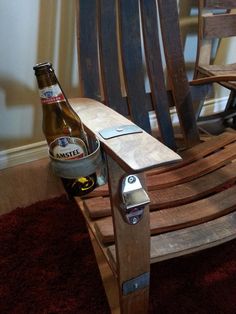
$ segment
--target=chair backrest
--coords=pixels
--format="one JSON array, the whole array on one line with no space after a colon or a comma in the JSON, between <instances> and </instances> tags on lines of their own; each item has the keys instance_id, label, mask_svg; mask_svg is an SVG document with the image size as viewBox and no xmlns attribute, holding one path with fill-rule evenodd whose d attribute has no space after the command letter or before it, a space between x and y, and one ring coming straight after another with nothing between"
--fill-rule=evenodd
<instances>
[{"instance_id":1,"label":"chair backrest","mask_svg":"<svg viewBox=\"0 0 236 314\"><path fill-rule=\"evenodd\" d=\"M199 0L198 25L198 47L197 54L196 65L209 65L212 61L212 56L215 49L216 51L221 39L229 37L236 36L236 12L232 9L236 9L236 0Z\"/></svg>"},{"instance_id":2,"label":"chair backrest","mask_svg":"<svg viewBox=\"0 0 236 314\"><path fill-rule=\"evenodd\" d=\"M157 6L157 0L77 0L77 11L78 47L80 82L82 89L82 96L97 99L124 115L129 116L138 125L148 132L151 132L149 116L150 111L155 110L162 141L171 148L176 147L169 107L169 98L166 90L160 45L160 36L158 15L159 11L163 44L173 97L179 119L180 126L187 146L191 146L199 141L199 137L194 114L188 81L186 74L179 29L177 1L169 0L159 0Z\"/></svg>"}]
</instances>

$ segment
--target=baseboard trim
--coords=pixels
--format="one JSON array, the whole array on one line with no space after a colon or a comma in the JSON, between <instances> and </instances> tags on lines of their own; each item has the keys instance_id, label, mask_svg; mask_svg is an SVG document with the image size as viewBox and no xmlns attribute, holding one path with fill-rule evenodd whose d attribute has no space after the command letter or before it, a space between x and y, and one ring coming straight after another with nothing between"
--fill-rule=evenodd
<instances>
[{"instance_id":1,"label":"baseboard trim","mask_svg":"<svg viewBox=\"0 0 236 314\"><path fill-rule=\"evenodd\" d=\"M204 105L201 114L201 116L205 116L217 113L223 111L228 100L228 98L227 96L219 98L207 100Z\"/></svg>"},{"instance_id":2,"label":"baseboard trim","mask_svg":"<svg viewBox=\"0 0 236 314\"><path fill-rule=\"evenodd\" d=\"M41 159L48 156L48 148L45 140L40 142L37 142L32 144L26 145L3 151L0 152L0 169L3 169L11 167L25 163Z\"/></svg>"},{"instance_id":3,"label":"baseboard trim","mask_svg":"<svg viewBox=\"0 0 236 314\"><path fill-rule=\"evenodd\" d=\"M25 163L37 160L48 156L48 150L47 146L46 141L43 141L35 143L3 151L0 152L0 169L4 169ZM227 101L228 97L224 97L216 99L206 101L206 102L202 111L202 115L207 115L218 112L223 110ZM172 120L174 123L178 121L177 115L175 110L173 109L171 113L172 115ZM156 127L155 121L155 113L150 114L151 125Z\"/></svg>"},{"instance_id":4,"label":"baseboard trim","mask_svg":"<svg viewBox=\"0 0 236 314\"><path fill-rule=\"evenodd\" d=\"M228 98L229 97L221 97L223 98L211 99L207 100L204 104L203 108L201 112L201 116L206 116L210 115L223 111L227 102ZM151 126L152 130L154 130L153 134L155 135L157 131L158 127L157 122L156 115L154 111L151 111L149 115ZM176 110L174 107L172 110L171 108L171 116L172 122L174 125L178 125L180 123L179 122Z\"/></svg>"}]
</instances>

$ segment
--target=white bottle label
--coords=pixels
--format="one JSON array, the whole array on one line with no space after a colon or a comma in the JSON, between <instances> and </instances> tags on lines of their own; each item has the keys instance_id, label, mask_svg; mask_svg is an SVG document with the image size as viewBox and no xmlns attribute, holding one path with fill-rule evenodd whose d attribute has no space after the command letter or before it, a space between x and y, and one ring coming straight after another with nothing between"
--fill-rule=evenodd
<instances>
[{"instance_id":1,"label":"white bottle label","mask_svg":"<svg viewBox=\"0 0 236 314\"><path fill-rule=\"evenodd\" d=\"M39 90L39 92L42 104L51 104L57 102L65 101L65 98L61 91L61 90L58 84L54 84L56 85L49 86Z\"/></svg>"},{"instance_id":2,"label":"white bottle label","mask_svg":"<svg viewBox=\"0 0 236 314\"><path fill-rule=\"evenodd\" d=\"M88 155L88 153L87 148L85 144L81 139L73 137L60 137L50 143L49 147L50 153L53 157L60 159L68 160L75 159L79 159L87 155Z\"/></svg>"}]
</instances>

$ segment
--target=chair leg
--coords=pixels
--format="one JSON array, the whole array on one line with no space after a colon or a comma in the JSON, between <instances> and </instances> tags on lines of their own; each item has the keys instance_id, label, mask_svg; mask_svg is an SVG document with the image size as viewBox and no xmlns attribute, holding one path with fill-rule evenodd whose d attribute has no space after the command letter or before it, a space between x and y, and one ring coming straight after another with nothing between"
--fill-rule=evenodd
<instances>
[{"instance_id":1,"label":"chair leg","mask_svg":"<svg viewBox=\"0 0 236 314\"><path fill-rule=\"evenodd\" d=\"M108 157L108 163L109 183L110 195L112 206L112 212L114 228L116 252L116 259L118 282L120 305L121 313L148 313L149 295L150 260L150 234L149 209L147 205L144 210L144 215L141 221L135 225L131 225L125 222L120 212L121 204L121 200L120 196L121 190L121 180L126 174L122 168L110 157ZM143 175L139 176L140 180L144 180Z\"/></svg>"},{"instance_id":2,"label":"chair leg","mask_svg":"<svg viewBox=\"0 0 236 314\"><path fill-rule=\"evenodd\" d=\"M118 287L117 283L117 279L107 262L107 261L100 247L97 243L92 232L91 233L90 228L88 228L89 233L91 241L94 251L102 280L103 284L106 294L110 309L112 314L120 314L119 295Z\"/></svg>"}]
</instances>

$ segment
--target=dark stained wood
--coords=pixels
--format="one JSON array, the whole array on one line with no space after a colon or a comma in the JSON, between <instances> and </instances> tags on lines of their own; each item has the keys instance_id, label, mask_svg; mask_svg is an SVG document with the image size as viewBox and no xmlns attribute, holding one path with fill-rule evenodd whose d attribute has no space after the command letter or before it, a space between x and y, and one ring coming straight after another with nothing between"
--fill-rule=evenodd
<instances>
[{"instance_id":1,"label":"dark stained wood","mask_svg":"<svg viewBox=\"0 0 236 314\"><path fill-rule=\"evenodd\" d=\"M167 0L163 1L159 0L158 5L161 17L160 21L167 66L168 68L169 78L175 101L176 108L183 133L188 146L192 146L199 142L199 136L196 124L194 111L193 109L191 96L185 69L185 65L183 55L182 45L179 32L179 26L178 15L177 2L172 0Z\"/></svg>"},{"instance_id":2,"label":"dark stained wood","mask_svg":"<svg viewBox=\"0 0 236 314\"><path fill-rule=\"evenodd\" d=\"M225 132L217 136L213 136L209 139L206 141L201 143L196 146L192 147L191 148L180 153L180 154L183 159L183 160L178 163L171 165L160 167L151 171L150 175L151 175L160 173L170 171L174 169L179 168L186 165L198 160L206 156L227 145L236 141L236 134L234 133L229 132Z\"/></svg>"},{"instance_id":3,"label":"dark stained wood","mask_svg":"<svg viewBox=\"0 0 236 314\"><path fill-rule=\"evenodd\" d=\"M100 29L100 48L101 66L101 70L103 81L103 87L105 99L105 104L107 105L121 114L127 116L128 112L127 101L125 97L122 97L121 90L121 81L119 71L118 40L117 41L118 32L116 22L116 0L100 0L100 7L99 5L100 13L99 23Z\"/></svg>"},{"instance_id":4,"label":"dark stained wood","mask_svg":"<svg viewBox=\"0 0 236 314\"><path fill-rule=\"evenodd\" d=\"M89 217L92 219L102 218L103 217L110 216L111 214L111 206L110 197L94 197L84 200L83 205L87 215Z\"/></svg>"},{"instance_id":5,"label":"dark stained wood","mask_svg":"<svg viewBox=\"0 0 236 314\"><path fill-rule=\"evenodd\" d=\"M236 157L236 143L235 143L228 146L224 149L220 150L193 163L172 171L166 173L162 173L158 175L154 175L147 178L147 183L150 189L155 189L164 188L172 186L176 184L180 184L194 179L198 177L211 172L214 170L218 169ZM150 179L150 183L148 182Z\"/></svg>"},{"instance_id":6,"label":"dark stained wood","mask_svg":"<svg viewBox=\"0 0 236 314\"><path fill-rule=\"evenodd\" d=\"M222 84L224 82L235 81L236 79L236 74L234 73L230 73L225 75L226 74L219 75L216 77L204 77L196 79L193 80L188 83L192 86L197 86L203 84L216 83L220 83ZM223 73L227 70L225 68L224 70L222 66L222 71ZM232 71L232 67L231 65L231 69Z\"/></svg>"},{"instance_id":7,"label":"dark stained wood","mask_svg":"<svg viewBox=\"0 0 236 314\"><path fill-rule=\"evenodd\" d=\"M146 173L147 176L151 176L165 172L171 171L178 168L185 166L213 153L213 152L222 148L228 144L232 143L236 141L236 134L232 132L225 132L217 136L214 136L196 146L189 149L185 151L180 154L183 159L177 163L169 164L165 166L161 166L157 168L151 170ZM98 188L91 193L91 197L108 196L108 189L107 184L103 186ZM149 181L147 185L149 190L152 190L152 180L147 180Z\"/></svg>"},{"instance_id":8,"label":"dark stained wood","mask_svg":"<svg viewBox=\"0 0 236 314\"><path fill-rule=\"evenodd\" d=\"M112 313L119 313L120 309L119 300L119 292L117 280L114 276L111 268L107 260L106 256L104 256L104 251L98 244L96 239L94 236L93 232L89 228L89 233L91 241L94 251L99 269L103 284L109 304L111 312Z\"/></svg>"},{"instance_id":9,"label":"dark stained wood","mask_svg":"<svg viewBox=\"0 0 236 314\"><path fill-rule=\"evenodd\" d=\"M236 28L236 14L220 14L218 15L207 15L203 17L203 35L206 39L221 38L235 36L236 32L235 30Z\"/></svg>"},{"instance_id":10,"label":"dark stained wood","mask_svg":"<svg viewBox=\"0 0 236 314\"><path fill-rule=\"evenodd\" d=\"M228 213L236 208L235 203L235 197L236 187L234 186L207 198L202 199L192 203L176 207L170 208L167 210L164 209L150 213L151 217L150 219L151 223L150 229L151 228L153 234L161 233L169 230L173 230L197 224L214 219L227 213Z\"/></svg>"},{"instance_id":11,"label":"dark stained wood","mask_svg":"<svg viewBox=\"0 0 236 314\"><path fill-rule=\"evenodd\" d=\"M224 60L220 65L212 64L212 53L215 48L215 43L217 39L219 44L221 39L236 35L236 15L233 9L236 9L236 1L234 0L225 1L211 0L208 1L200 0L198 2L198 44L194 78L205 78L214 80L223 86L229 89L231 94L228 99L227 105L225 107L225 115L224 112L219 120L222 124L222 128L230 125L229 120L227 117L228 113L231 114L232 110L235 111L234 95L236 86L235 81L236 72L234 64L225 64ZM203 102L202 100L196 110L197 115L199 116ZM210 120L211 116L207 118ZM216 10L217 8L222 10ZM206 9L208 10L206 14Z\"/></svg>"},{"instance_id":12,"label":"dark stained wood","mask_svg":"<svg viewBox=\"0 0 236 314\"><path fill-rule=\"evenodd\" d=\"M77 24L78 33L77 34L78 38L77 43L78 47L79 67L80 79L81 91L81 95L85 97L90 97L101 101L100 81L99 76L98 54L97 37L97 13L96 0L86 0L84 1L77 1L77 9L78 13Z\"/></svg>"},{"instance_id":13,"label":"dark stained wood","mask_svg":"<svg viewBox=\"0 0 236 314\"><path fill-rule=\"evenodd\" d=\"M213 247L236 238L236 213L234 212L227 215L202 224L187 228L151 237L151 241L150 262L154 263L169 259L176 257L181 256L202 250ZM111 257L115 263L114 245L108 248Z\"/></svg>"},{"instance_id":14,"label":"dark stained wood","mask_svg":"<svg viewBox=\"0 0 236 314\"><path fill-rule=\"evenodd\" d=\"M232 211L232 213L207 222L202 224L172 232L164 234L151 238L151 262L154 263L163 260L195 252L216 246L236 238L236 213ZM157 241L162 239L162 241ZM160 246L162 248L160 251Z\"/></svg>"},{"instance_id":15,"label":"dark stained wood","mask_svg":"<svg viewBox=\"0 0 236 314\"><path fill-rule=\"evenodd\" d=\"M236 7L236 1L234 0L204 0L204 4L206 8L211 9L232 9Z\"/></svg>"},{"instance_id":16,"label":"dark stained wood","mask_svg":"<svg viewBox=\"0 0 236 314\"><path fill-rule=\"evenodd\" d=\"M157 14L157 8L155 0L145 1L146 0L140 2L142 14L142 21L144 38L144 42L145 52L148 57L146 60L147 68L149 75L149 79L151 88L153 104L157 118L160 132L162 140L167 146L173 149L176 149L176 146L172 124L170 116L169 105L169 100L166 91L164 75L163 71L159 40L159 32Z\"/></svg>"},{"instance_id":17,"label":"dark stained wood","mask_svg":"<svg viewBox=\"0 0 236 314\"><path fill-rule=\"evenodd\" d=\"M235 216L236 202L236 132L229 132L200 142L191 95L191 91L195 90L195 99L203 100L213 81L221 78L220 84L232 84L225 73L221 73L221 77L213 78L200 77L192 83L187 79L179 31L178 10L177 1L169 0L158 0L158 8L155 0L110 0L87 1L79 0L86 13L93 1L92 23L86 33L86 46L91 38L97 42L90 47L94 54L99 44L99 71L103 85L104 101L110 108L94 100L86 98L79 98L71 101L72 106L82 119L87 133L98 137L101 141L102 148L107 156L109 172L109 194L107 185L95 190L85 199L75 198L86 220L92 239L96 241L95 251L99 249L109 269L114 273L113 282L115 291L119 290L119 302L121 313L148 313L148 287L125 296L122 292L123 282L149 271L149 263L179 256L217 245L236 237L236 220ZM99 133L102 129L127 124L133 124L130 120L113 111L113 108L125 115L130 114L129 118L150 133L149 115L148 110L155 110L162 139L170 147L175 148L174 140L169 113L169 102L176 106L181 128L186 145L180 149L182 158L145 132L104 140ZM146 207L144 218L138 225L132 226L125 223L120 213L121 204L120 189L121 179L125 174L147 172L141 175L143 182L145 177L149 196L151 200L150 211ZM164 82L159 40L162 40L167 67L167 77L172 93L167 92ZM210 61L209 52L211 48L210 41L204 40L204 52L200 59L204 62ZM230 6L234 1L217 1L216 6ZM213 1L198 0L201 5L213 6ZM159 36L158 16L160 20L162 36ZM150 92L145 90L147 80L150 84ZM100 264L102 278L107 281L102 268ZM87 27L84 17L81 22ZM230 75L231 81L236 76ZM85 51L81 54L86 58ZM89 37L90 30L93 35Z\"/></svg>"},{"instance_id":18,"label":"dark stained wood","mask_svg":"<svg viewBox=\"0 0 236 314\"><path fill-rule=\"evenodd\" d=\"M235 171L236 167L235 163L233 162L221 168L206 175L198 177L198 178L189 182L177 185L172 187L159 190L150 191L149 196L151 200L150 209L153 210L170 207L177 206L195 201L208 195L218 192L229 185L233 185L236 179Z\"/></svg>"},{"instance_id":19,"label":"dark stained wood","mask_svg":"<svg viewBox=\"0 0 236 314\"><path fill-rule=\"evenodd\" d=\"M142 52L141 45L140 23L139 14L139 0L133 0L127 1L125 0L119 0L120 20L121 42L121 48L126 88L132 121L149 133L151 132L149 118L146 103L146 95L144 81L144 73Z\"/></svg>"},{"instance_id":20,"label":"dark stained wood","mask_svg":"<svg viewBox=\"0 0 236 314\"><path fill-rule=\"evenodd\" d=\"M176 185L172 187L159 190L149 191L149 196L151 201L150 206L151 211L158 209L172 207L177 206L198 200L199 199L206 196L219 191L226 186L235 182L236 178L236 163L231 163L213 172L186 183L182 184ZM89 216L93 219L104 217L111 215L111 208L110 201L109 197L99 197L85 200L84 203L85 208Z\"/></svg>"},{"instance_id":21,"label":"dark stained wood","mask_svg":"<svg viewBox=\"0 0 236 314\"><path fill-rule=\"evenodd\" d=\"M164 209L150 213L150 226L151 234L158 234L192 226L211 220L226 214L230 212L236 208L235 201L235 196L236 188L234 185L233 187L202 200L197 201L190 204ZM110 243L114 242L114 232L113 227L111 221L111 217L107 217L99 220L95 223L95 227L99 237L104 243Z\"/></svg>"},{"instance_id":22,"label":"dark stained wood","mask_svg":"<svg viewBox=\"0 0 236 314\"><path fill-rule=\"evenodd\" d=\"M236 74L236 65L234 62L233 64L211 65L202 65L198 67L198 70L201 75L205 75L207 77L211 76L214 80L214 77L218 77L225 76L225 78L227 74L227 80L219 80L218 82L225 87L229 89L236 89L236 84L235 80ZM234 82L233 80L234 78Z\"/></svg>"}]
</instances>

